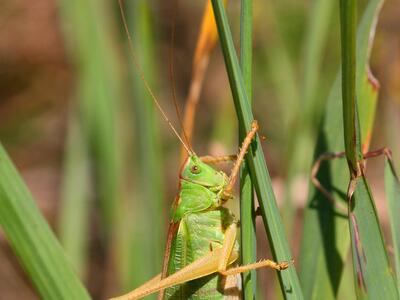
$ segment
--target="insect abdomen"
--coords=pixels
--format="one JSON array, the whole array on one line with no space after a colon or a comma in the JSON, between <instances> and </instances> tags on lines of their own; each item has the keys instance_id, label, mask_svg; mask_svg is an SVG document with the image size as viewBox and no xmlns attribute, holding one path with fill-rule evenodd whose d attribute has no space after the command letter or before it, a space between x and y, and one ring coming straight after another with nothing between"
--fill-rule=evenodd
<instances>
[{"instance_id":1,"label":"insect abdomen","mask_svg":"<svg viewBox=\"0 0 400 300\"><path fill-rule=\"evenodd\" d=\"M233 222L233 215L225 208L220 208L216 210L202 212L185 216L181 221L178 231L172 242L171 250L168 268L168 275L175 273L178 270L207 254L215 248L222 247L226 227ZM223 278L217 274L213 274L202 278L188 282L184 284L170 288L165 291L165 299L196 299L200 300L209 299L225 299L222 289L223 285Z\"/></svg>"}]
</instances>

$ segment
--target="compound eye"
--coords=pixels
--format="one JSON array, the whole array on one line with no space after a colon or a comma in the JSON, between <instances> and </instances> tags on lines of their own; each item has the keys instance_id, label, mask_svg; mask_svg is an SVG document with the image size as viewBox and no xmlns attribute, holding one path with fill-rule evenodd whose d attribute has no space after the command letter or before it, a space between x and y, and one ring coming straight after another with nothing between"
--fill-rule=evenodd
<instances>
[{"instance_id":1,"label":"compound eye","mask_svg":"<svg viewBox=\"0 0 400 300\"><path fill-rule=\"evenodd\" d=\"M191 172L194 174L196 174L200 173L200 169L197 165L193 165L191 168Z\"/></svg>"}]
</instances>

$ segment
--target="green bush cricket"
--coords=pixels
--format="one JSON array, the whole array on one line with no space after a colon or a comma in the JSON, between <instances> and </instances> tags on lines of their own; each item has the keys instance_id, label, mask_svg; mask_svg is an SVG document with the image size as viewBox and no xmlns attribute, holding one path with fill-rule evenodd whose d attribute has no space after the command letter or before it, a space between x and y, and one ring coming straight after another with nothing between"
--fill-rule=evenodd
<instances>
[{"instance_id":1,"label":"green bush cricket","mask_svg":"<svg viewBox=\"0 0 400 300\"><path fill-rule=\"evenodd\" d=\"M230 210L223 206L227 201L233 199L232 191L238 175L240 167L255 135L257 134L258 126L257 122L253 121L252 128L242 143L241 149L238 155L219 157L206 156L202 157L197 156L186 140L179 135L160 105L146 81L134 54L132 40L126 22L121 1L119 0L122 18L132 54L134 63L147 89L158 109L169 126L185 148L188 156L181 169L179 177L179 190L171 209L170 221L163 269L162 273L125 295L112 299L119 300L138 299L153 293L160 291L160 299L239 299L241 287L237 277L240 273L259 268L268 267L278 270L285 270L289 265L288 261L279 263L269 260L264 260L243 266L232 266L237 260L239 256L239 245L237 239L238 221ZM229 177L223 171L218 171L209 165L234 159L235 163Z\"/></svg>"}]
</instances>

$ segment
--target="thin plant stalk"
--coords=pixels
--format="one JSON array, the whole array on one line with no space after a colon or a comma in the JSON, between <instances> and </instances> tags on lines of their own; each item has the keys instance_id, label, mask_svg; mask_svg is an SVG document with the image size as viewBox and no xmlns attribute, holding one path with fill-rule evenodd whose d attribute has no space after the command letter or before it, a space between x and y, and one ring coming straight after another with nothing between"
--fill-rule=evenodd
<instances>
[{"instance_id":1,"label":"thin plant stalk","mask_svg":"<svg viewBox=\"0 0 400 300\"><path fill-rule=\"evenodd\" d=\"M257 260L256 245L256 229L254 209L253 186L250 175L247 160L242 164L240 178L240 192L241 250L242 264L249 264ZM247 94L251 104L252 99L252 8L252 0L241 0L241 15L240 56L240 63ZM244 299L256 299L257 284L256 271L254 270L242 274L243 289ZM240 142L245 138L246 132L243 126L239 126L239 136Z\"/></svg>"}]
</instances>

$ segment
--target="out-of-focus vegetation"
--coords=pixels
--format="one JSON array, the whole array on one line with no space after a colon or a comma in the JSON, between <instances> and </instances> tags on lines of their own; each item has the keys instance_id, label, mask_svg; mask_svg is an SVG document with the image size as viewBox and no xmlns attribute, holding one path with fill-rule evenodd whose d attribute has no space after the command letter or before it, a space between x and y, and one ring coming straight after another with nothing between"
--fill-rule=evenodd
<instances>
[{"instance_id":1,"label":"out-of-focus vegetation","mask_svg":"<svg viewBox=\"0 0 400 300\"><path fill-rule=\"evenodd\" d=\"M160 271L169 215L169 207L175 196L178 181L180 145L158 113L132 63L123 30L117 1L20 0L4 2L0 11L0 140L30 189L37 204L55 232L78 275L94 299L100 299L132 289ZM253 51L252 90L253 112L261 127L260 134L266 136L263 147L274 190L305 297L355 299L348 219L339 208L335 213L331 203L310 186L310 167L320 152L344 150L341 114L335 114L341 102L340 82L336 80L340 64L340 30L338 1L329 0L283 1L253 1ZM369 64L372 73L366 74L379 90L378 102L359 106L363 151L387 146L392 150L393 164L386 166L384 183L384 159L368 160L367 174L393 269L399 275L399 244L396 232L398 215L398 182L393 170L400 170L400 9L396 0L384 1L379 16ZM178 104L183 110L192 74L192 61L205 1L180 1L177 7L167 1L126 0L125 10L137 55L147 80L170 118L179 127L171 96L170 59L172 22L175 22L173 67ZM198 154L231 154L237 151L237 122L221 49L218 45L211 55L201 92L194 128L193 146ZM23 271L5 235L0 232L0 299L38 299L29 279L37 273ZM380 1L358 1L358 43L357 62L368 64L368 38L374 29L374 15L379 12ZM345 160L323 164L320 180L336 198L344 200L348 181L348 172ZM269 270L259 270L257 278L260 298L275 298L280 294L275 273ZM236 48L240 48L240 1L228 1L227 10ZM262 221L257 219L257 257L264 258L271 256ZM0 185L0 210L5 211L4 200L11 187ZM362 98L375 99L363 85ZM0 223L6 231L5 221L11 225L14 218L3 218ZM78 284L75 276L67 274L67 281ZM388 194L388 205L385 201L385 183ZM64 255L56 269L63 265ZM371 74L380 80L377 85ZM21 199L31 198L21 193ZM40 278L33 284L40 286Z\"/></svg>"}]
</instances>

